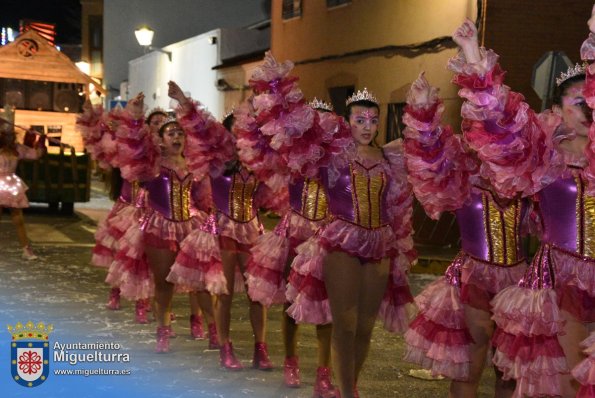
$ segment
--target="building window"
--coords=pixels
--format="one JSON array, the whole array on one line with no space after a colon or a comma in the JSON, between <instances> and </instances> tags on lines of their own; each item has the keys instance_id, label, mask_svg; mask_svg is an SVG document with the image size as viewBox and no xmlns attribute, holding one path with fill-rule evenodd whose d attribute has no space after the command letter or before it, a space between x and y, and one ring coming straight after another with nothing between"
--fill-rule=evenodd
<instances>
[{"instance_id":1,"label":"building window","mask_svg":"<svg viewBox=\"0 0 595 398\"><path fill-rule=\"evenodd\" d=\"M282 7L282 19L286 20L298 17L300 17L302 13L302 0L283 0Z\"/></svg>"},{"instance_id":2,"label":"building window","mask_svg":"<svg viewBox=\"0 0 595 398\"><path fill-rule=\"evenodd\" d=\"M349 86L344 86L332 87L328 89L330 99L334 109L334 112L339 115L345 115L346 107L345 103L347 99L354 94L355 86L351 85Z\"/></svg>"},{"instance_id":3,"label":"building window","mask_svg":"<svg viewBox=\"0 0 595 398\"><path fill-rule=\"evenodd\" d=\"M403 138L403 132L405 128L403 121L404 109L407 104L403 102L401 103L392 103L388 104L387 124L386 137L386 143L394 140L398 138Z\"/></svg>"},{"instance_id":4,"label":"building window","mask_svg":"<svg viewBox=\"0 0 595 398\"><path fill-rule=\"evenodd\" d=\"M327 9L328 8L336 7L341 5L350 4L351 2L351 0L326 0L327 5Z\"/></svg>"}]
</instances>

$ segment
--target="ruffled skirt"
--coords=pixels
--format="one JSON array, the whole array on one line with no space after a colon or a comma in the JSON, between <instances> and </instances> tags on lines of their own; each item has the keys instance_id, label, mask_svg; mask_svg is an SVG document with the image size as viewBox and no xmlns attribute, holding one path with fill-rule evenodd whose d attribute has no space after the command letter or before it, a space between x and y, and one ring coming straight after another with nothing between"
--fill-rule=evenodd
<instances>
[{"instance_id":1,"label":"ruffled skirt","mask_svg":"<svg viewBox=\"0 0 595 398\"><path fill-rule=\"evenodd\" d=\"M198 228L191 232L181 243L179 251L167 277L167 281L191 290L198 291L207 291L214 295L228 294L226 280L224 275L221 255L216 228L216 222L214 216L209 216L205 222Z\"/></svg>"},{"instance_id":2,"label":"ruffled skirt","mask_svg":"<svg viewBox=\"0 0 595 398\"><path fill-rule=\"evenodd\" d=\"M462 251L450 265L445 275L428 286L415 300L421 312L410 325L405 337L407 348L405 359L430 370L434 376L441 375L454 380L468 381L471 361L470 348L474 342L465 320L464 304L490 312L489 300L499 291L516 283L521 277L526 268L524 262L511 266L503 266L478 260Z\"/></svg>"},{"instance_id":3,"label":"ruffled skirt","mask_svg":"<svg viewBox=\"0 0 595 398\"><path fill-rule=\"evenodd\" d=\"M358 258L363 262L379 261L384 258L391 257L390 272L386 290L379 311L379 315L386 329L392 332L404 332L415 310L406 275L407 259L397 252L394 234L388 226L375 229L366 229L342 220L334 220L296 249L297 255L292 264L286 295L287 300L292 303L286 312L299 323L327 324L332 322L330 307L322 273L324 258L330 250L340 250Z\"/></svg>"},{"instance_id":4,"label":"ruffled skirt","mask_svg":"<svg viewBox=\"0 0 595 398\"><path fill-rule=\"evenodd\" d=\"M121 200L117 200L105 219L99 223L95 235L95 245L92 251L92 256L91 263L96 266L106 268L110 267L118 248L118 242L122 235L121 230L125 231L131 222L131 218L126 218L120 217L121 213L129 217L135 214L136 210L135 206Z\"/></svg>"},{"instance_id":5,"label":"ruffled skirt","mask_svg":"<svg viewBox=\"0 0 595 398\"><path fill-rule=\"evenodd\" d=\"M180 250L180 243L193 231L199 228L206 217L206 213L200 213L184 221L179 221L171 220L165 217L160 213L151 209L147 209L141 221L141 229L143 233L144 244L161 249L165 249L176 252Z\"/></svg>"},{"instance_id":6,"label":"ruffled skirt","mask_svg":"<svg viewBox=\"0 0 595 398\"><path fill-rule=\"evenodd\" d=\"M235 246L241 248L240 251L249 251L250 247L255 243L257 238L263 233L263 227L258 217L255 217L251 220L247 222L239 222L232 219L219 211L217 222L218 229L222 242L222 249L233 249L232 247L228 247L223 243L227 238L237 243Z\"/></svg>"},{"instance_id":7,"label":"ruffled skirt","mask_svg":"<svg viewBox=\"0 0 595 398\"><path fill-rule=\"evenodd\" d=\"M577 394L577 398L591 398L595 397L595 332L592 332L590 336L580 344L584 348L584 352L588 357L582 361L572 370L572 374L574 377L581 385Z\"/></svg>"},{"instance_id":8,"label":"ruffled skirt","mask_svg":"<svg viewBox=\"0 0 595 398\"><path fill-rule=\"evenodd\" d=\"M245 274L248 294L253 301L257 301L267 307L273 304L283 304L286 300L285 296L286 286L285 275L288 258L295 253L295 248L313 235L318 228L322 225L322 221L312 221L292 211L284 216L274 230L259 236L251 250Z\"/></svg>"},{"instance_id":9,"label":"ruffled skirt","mask_svg":"<svg viewBox=\"0 0 595 398\"><path fill-rule=\"evenodd\" d=\"M111 265L105 281L114 287L119 287L122 296L128 299L133 300L147 299L154 295L154 286L152 273L150 271L146 256L144 250L143 234L140 228L139 220L141 219L142 209L137 209L136 213L128 218L129 226L127 230L119 241L119 248Z\"/></svg>"},{"instance_id":10,"label":"ruffled skirt","mask_svg":"<svg viewBox=\"0 0 595 398\"><path fill-rule=\"evenodd\" d=\"M561 394L560 376L569 372L568 365L562 348L558 340L558 335L563 333L564 323L561 310L566 310L585 323L593 322L595 282L595 260L583 257L544 243L535 256L532 264L518 286L511 286L496 296L492 302L497 329L493 339L495 348L494 363L503 373L505 379L516 379L515 395L535 397L546 395L556 396Z\"/></svg>"},{"instance_id":11,"label":"ruffled skirt","mask_svg":"<svg viewBox=\"0 0 595 398\"><path fill-rule=\"evenodd\" d=\"M11 208L24 208L29 207L29 203L26 194L28 187L19 176L13 173L11 174L0 174L0 208L4 207Z\"/></svg>"}]
</instances>

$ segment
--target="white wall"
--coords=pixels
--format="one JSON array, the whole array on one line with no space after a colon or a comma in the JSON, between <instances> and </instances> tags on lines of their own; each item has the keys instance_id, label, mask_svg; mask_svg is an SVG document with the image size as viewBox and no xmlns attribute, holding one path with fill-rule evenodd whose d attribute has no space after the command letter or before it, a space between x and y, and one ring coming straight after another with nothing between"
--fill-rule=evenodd
<instances>
[{"instance_id":1,"label":"white wall","mask_svg":"<svg viewBox=\"0 0 595 398\"><path fill-rule=\"evenodd\" d=\"M220 63L217 44L213 44L208 40L214 36L219 43L220 30L214 30L167 46L163 49L172 53L172 59L170 63L167 55L159 52L152 52L129 62L129 98L142 91L145 95L145 103L149 109L159 106L165 109L170 108L170 99L167 95L167 81L172 80L178 83L183 90L204 104L215 117L220 118L225 111L223 107L223 94L215 88L217 73L212 68Z\"/></svg>"},{"instance_id":2,"label":"white wall","mask_svg":"<svg viewBox=\"0 0 595 398\"><path fill-rule=\"evenodd\" d=\"M128 62L143 55L143 51L135 39L134 30L145 23L155 31L153 46L162 47L211 30L221 28L240 28L268 19L270 11L270 0L177 0L173 1L155 0L104 0L104 81L109 90L108 99L119 94L119 83L126 79L128 74Z\"/></svg>"}]
</instances>

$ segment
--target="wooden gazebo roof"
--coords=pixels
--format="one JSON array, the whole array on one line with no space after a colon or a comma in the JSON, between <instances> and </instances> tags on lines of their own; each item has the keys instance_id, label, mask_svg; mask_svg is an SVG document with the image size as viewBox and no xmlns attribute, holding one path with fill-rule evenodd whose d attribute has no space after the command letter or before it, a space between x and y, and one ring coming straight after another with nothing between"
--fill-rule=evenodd
<instances>
[{"instance_id":1,"label":"wooden gazebo roof","mask_svg":"<svg viewBox=\"0 0 595 398\"><path fill-rule=\"evenodd\" d=\"M51 45L35 31L30 30L18 36L11 44L0 47L0 78L7 78L54 82L87 84L92 83L98 91L105 95L105 90L89 76L83 72L64 54Z\"/></svg>"}]
</instances>

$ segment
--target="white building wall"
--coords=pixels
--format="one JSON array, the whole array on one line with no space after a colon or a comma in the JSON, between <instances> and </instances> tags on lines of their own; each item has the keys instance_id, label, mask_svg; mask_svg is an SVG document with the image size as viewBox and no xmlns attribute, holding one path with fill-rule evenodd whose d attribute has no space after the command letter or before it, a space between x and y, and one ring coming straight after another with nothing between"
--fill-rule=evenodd
<instances>
[{"instance_id":1,"label":"white building wall","mask_svg":"<svg viewBox=\"0 0 595 398\"><path fill-rule=\"evenodd\" d=\"M218 29L166 46L164 50L172 53L170 62L167 55L159 52L152 52L129 62L129 98L141 91L145 94L145 103L149 110L157 106L167 109L171 108L172 104L167 94L167 81L172 80L177 82L184 91L205 105L214 116L218 118L222 116L225 111L223 107L224 102L223 93L217 90L216 86L217 72L211 68L219 64L218 44L220 32Z\"/></svg>"}]
</instances>

